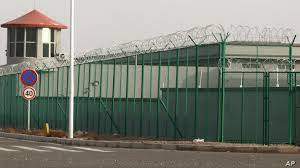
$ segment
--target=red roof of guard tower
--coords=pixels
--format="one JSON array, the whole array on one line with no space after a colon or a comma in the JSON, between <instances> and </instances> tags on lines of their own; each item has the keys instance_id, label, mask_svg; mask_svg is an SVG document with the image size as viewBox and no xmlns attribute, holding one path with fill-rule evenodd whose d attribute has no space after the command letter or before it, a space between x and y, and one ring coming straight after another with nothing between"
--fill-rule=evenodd
<instances>
[{"instance_id":1,"label":"red roof of guard tower","mask_svg":"<svg viewBox=\"0 0 300 168\"><path fill-rule=\"evenodd\" d=\"M67 29L67 26L64 25L54 20L43 14L39 11L38 10L34 10L14 20L8 22L1 25L1 27L6 28L15 28L22 27L29 28L27 27L34 28L46 28L63 29Z\"/></svg>"}]
</instances>

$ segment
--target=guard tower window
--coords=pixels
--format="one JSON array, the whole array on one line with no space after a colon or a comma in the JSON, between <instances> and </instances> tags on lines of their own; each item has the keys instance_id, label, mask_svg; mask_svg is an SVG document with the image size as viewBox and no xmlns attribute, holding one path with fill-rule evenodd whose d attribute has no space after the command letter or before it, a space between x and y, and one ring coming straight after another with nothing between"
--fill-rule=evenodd
<instances>
[{"instance_id":1,"label":"guard tower window","mask_svg":"<svg viewBox=\"0 0 300 168\"><path fill-rule=\"evenodd\" d=\"M9 29L9 55L10 57L14 57L15 55L15 30L16 29L13 28Z\"/></svg>"},{"instance_id":2,"label":"guard tower window","mask_svg":"<svg viewBox=\"0 0 300 168\"><path fill-rule=\"evenodd\" d=\"M29 28L27 29L26 30L26 41L29 42L37 42L37 30L33 28Z\"/></svg>"},{"instance_id":3,"label":"guard tower window","mask_svg":"<svg viewBox=\"0 0 300 168\"><path fill-rule=\"evenodd\" d=\"M15 42L15 29L11 28L10 30L9 28L9 32L10 38L9 37L10 41L11 42Z\"/></svg>"},{"instance_id":4,"label":"guard tower window","mask_svg":"<svg viewBox=\"0 0 300 168\"><path fill-rule=\"evenodd\" d=\"M26 57L24 56L31 57L36 57L37 55L37 29L35 28L11 28L9 31L9 56L12 57Z\"/></svg>"},{"instance_id":5,"label":"guard tower window","mask_svg":"<svg viewBox=\"0 0 300 168\"><path fill-rule=\"evenodd\" d=\"M31 28L27 29L26 30L26 56L29 57L36 57L37 53L37 29Z\"/></svg>"},{"instance_id":6,"label":"guard tower window","mask_svg":"<svg viewBox=\"0 0 300 168\"><path fill-rule=\"evenodd\" d=\"M19 42L24 42L25 29L23 28L19 28L15 30L17 30L17 37L16 41Z\"/></svg>"},{"instance_id":7,"label":"guard tower window","mask_svg":"<svg viewBox=\"0 0 300 168\"><path fill-rule=\"evenodd\" d=\"M27 43L26 46L26 56L29 57L36 57L37 53L37 47L36 43Z\"/></svg>"},{"instance_id":8,"label":"guard tower window","mask_svg":"<svg viewBox=\"0 0 300 168\"><path fill-rule=\"evenodd\" d=\"M10 57L14 57L15 53L15 43L10 43L10 47L9 52L10 56L9 54Z\"/></svg>"},{"instance_id":9,"label":"guard tower window","mask_svg":"<svg viewBox=\"0 0 300 168\"><path fill-rule=\"evenodd\" d=\"M43 57L49 57L49 44L48 43L44 43L43 46Z\"/></svg>"},{"instance_id":10,"label":"guard tower window","mask_svg":"<svg viewBox=\"0 0 300 168\"><path fill-rule=\"evenodd\" d=\"M51 29L51 42L54 42L54 37L55 37L54 33L54 29Z\"/></svg>"},{"instance_id":11,"label":"guard tower window","mask_svg":"<svg viewBox=\"0 0 300 168\"><path fill-rule=\"evenodd\" d=\"M24 57L24 43L16 43L16 57Z\"/></svg>"},{"instance_id":12,"label":"guard tower window","mask_svg":"<svg viewBox=\"0 0 300 168\"><path fill-rule=\"evenodd\" d=\"M23 28L17 28L16 31L16 57L24 57L24 45L25 33L25 29Z\"/></svg>"},{"instance_id":13,"label":"guard tower window","mask_svg":"<svg viewBox=\"0 0 300 168\"><path fill-rule=\"evenodd\" d=\"M44 28L43 29L43 57L50 57L48 56L54 57L56 52L55 49L55 36L54 32L55 33L54 29Z\"/></svg>"},{"instance_id":14,"label":"guard tower window","mask_svg":"<svg viewBox=\"0 0 300 168\"><path fill-rule=\"evenodd\" d=\"M51 29L51 40L50 44L51 48L51 52L50 50L51 54L50 53L51 57L54 57L56 52L55 47L55 33L54 29Z\"/></svg>"}]
</instances>

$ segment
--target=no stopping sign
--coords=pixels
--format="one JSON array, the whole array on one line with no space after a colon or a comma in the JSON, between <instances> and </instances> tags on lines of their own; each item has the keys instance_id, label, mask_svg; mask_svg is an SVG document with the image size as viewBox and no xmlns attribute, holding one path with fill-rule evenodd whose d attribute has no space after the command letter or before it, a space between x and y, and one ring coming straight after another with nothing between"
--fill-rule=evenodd
<instances>
[{"instance_id":1,"label":"no stopping sign","mask_svg":"<svg viewBox=\"0 0 300 168\"><path fill-rule=\"evenodd\" d=\"M29 86L28 86L24 88L22 92L22 95L24 99L29 100L33 100L36 96L36 91L33 87Z\"/></svg>"},{"instance_id":2,"label":"no stopping sign","mask_svg":"<svg viewBox=\"0 0 300 168\"><path fill-rule=\"evenodd\" d=\"M27 70L23 70L20 78L22 83L23 83L23 85L27 86L31 86L35 85L38 79L38 74L35 70L31 69L25 69Z\"/></svg>"}]
</instances>

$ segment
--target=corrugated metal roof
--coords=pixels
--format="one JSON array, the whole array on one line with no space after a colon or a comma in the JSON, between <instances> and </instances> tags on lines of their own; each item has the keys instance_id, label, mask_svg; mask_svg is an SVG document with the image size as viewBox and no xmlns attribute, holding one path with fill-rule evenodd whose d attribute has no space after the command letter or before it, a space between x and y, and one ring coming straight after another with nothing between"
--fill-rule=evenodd
<instances>
[{"instance_id":1,"label":"corrugated metal roof","mask_svg":"<svg viewBox=\"0 0 300 168\"><path fill-rule=\"evenodd\" d=\"M24 28L32 27L37 28L35 27L44 28L65 29L68 29L66 28L68 27L50 18L39 11L38 10L34 10L14 20L8 22L1 25L1 27L6 28L13 28L26 27Z\"/></svg>"}]
</instances>

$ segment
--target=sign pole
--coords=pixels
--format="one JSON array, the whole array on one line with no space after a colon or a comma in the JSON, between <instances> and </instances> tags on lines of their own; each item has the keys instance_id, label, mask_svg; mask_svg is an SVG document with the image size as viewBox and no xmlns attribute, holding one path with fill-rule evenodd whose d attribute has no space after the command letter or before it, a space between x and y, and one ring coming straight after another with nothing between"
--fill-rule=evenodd
<instances>
[{"instance_id":1,"label":"sign pole","mask_svg":"<svg viewBox=\"0 0 300 168\"><path fill-rule=\"evenodd\" d=\"M69 110L69 132L68 136L71 140L73 137L73 133L74 125L73 127L74 107L74 52L74 40L75 26L74 22L75 18L74 16L75 4L74 0L71 0L70 17L71 22L70 31L70 91Z\"/></svg>"},{"instance_id":2,"label":"sign pole","mask_svg":"<svg viewBox=\"0 0 300 168\"><path fill-rule=\"evenodd\" d=\"M33 100L36 96L36 92L34 88L30 86L28 86L24 88L22 92L22 95L25 100L27 100L27 130L30 131L31 115L31 109L30 104L31 106L31 100Z\"/></svg>"},{"instance_id":3,"label":"sign pole","mask_svg":"<svg viewBox=\"0 0 300 168\"><path fill-rule=\"evenodd\" d=\"M27 103L27 130L30 131L30 112L31 114L30 109L31 109L30 106L30 100L28 100Z\"/></svg>"},{"instance_id":4,"label":"sign pole","mask_svg":"<svg viewBox=\"0 0 300 168\"><path fill-rule=\"evenodd\" d=\"M22 96L26 101L27 99L27 130L30 131L31 117L30 119L31 113L30 101L34 99L36 96L36 91L34 87L31 87L35 85L38 80L38 74L35 70L31 69L25 69L27 70L23 70L20 79L21 81L24 86L24 88L22 92Z\"/></svg>"}]
</instances>

